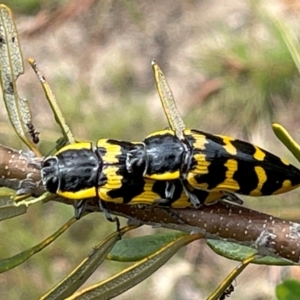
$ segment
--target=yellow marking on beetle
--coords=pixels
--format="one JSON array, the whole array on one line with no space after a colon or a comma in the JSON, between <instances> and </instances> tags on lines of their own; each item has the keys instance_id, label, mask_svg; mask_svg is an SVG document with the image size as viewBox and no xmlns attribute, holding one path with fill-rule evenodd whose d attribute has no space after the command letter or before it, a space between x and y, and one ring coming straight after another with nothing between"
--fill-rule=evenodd
<instances>
[{"instance_id":1,"label":"yellow marking on beetle","mask_svg":"<svg viewBox=\"0 0 300 300\"><path fill-rule=\"evenodd\" d=\"M175 132L174 131L169 129L165 129L165 130L158 131L151 134L146 137L147 140L148 138L158 136L158 137L161 136L167 135L167 134L175 136Z\"/></svg>"},{"instance_id":2,"label":"yellow marking on beetle","mask_svg":"<svg viewBox=\"0 0 300 300\"><path fill-rule=\"evenodd\" d=\"M288 166L290 166L290 163L284 159L281 158L282 163Z\"/></svg>"},{"instance_id":3,"label":"yellow marking on beetle","mask_svg":"<svg viewBox=\"0 0 300 300\"><path fill-rule=\"evenodd\" d=\"M227 151L226 152L232 155L236 155L237 153L237 149L232 145L231 141L234 141L235 139L230 137L218 135L218 136L222 138L222 139L225 144L224 146L223 144L223 148Z\"/></svg>"},{"instance_id":4,"label":"yellow marking on beetle","mask_svg":"<svg viewBox=\"0 0 300 300\"><path fill-rule=\"evenodd\" d=\"M107 149L106 147L107 151L103 156L102 154L102 159L104 164L114 164L119 163L119 158L116 156L122 154L121 152L121 148L118 146L113 146L115 147L109 147Z\"/></svg>"},{"instance_id":5,"label":"yellow marking on beetle","mask_svg":"<svg viewBox=\"0 0 300 300\"><path fill-rule=\"evenodd\" d=\"M66 192L58 191L57 194L63 197L74 200L80 200L86 198L92 198L96 196L96 191L95 187L90 187L92 188L85 189L79 190L81 191L73 192Z\"/></svg>"},{"instance_id":6,"label":"yellow marking on beetle","mask_svg":"<svg viewBox=\"0 0 300 300\"><path fill-rule=\"evenodd\" d=\"M185 134L183 135L194 135L194 134L191 129L184 129L183 133Z\"/></svg>"},{"instance_id":7,"label":"yellow marking on beetle","mask_svg":"<svg viewBox=\"0 0 300 300\"><path fill-rule=\"evenodd\" d=\"M190 184L194 184L192 183L196 184L193 186L195 186L199 189L208 190L208 186L209 187L208 183L202 182L204 183L199 183L193 179L195 178L193 177L188 176L188 181Z\"/></svg>"},{"instance_id":8,"label":"yellow marking on beetle","mask_svg":"<svg viewBox=\"0 0 300 300\"><path fill-rule=\"evenodd\" d=\"M119 160L116 156L122 154L121 149L122 148L118 145L111 144L107 142L107 139L99 139L97 143L97 147L106 149L106 153L102 155L102 157L104 164L114 164L119 162Z\"/></svg>"},{"instance_id":9,"label":"yellow marking on beetle","mask_svg":"<svg viewBox=\"0 0 300 300\"><path fill-rule=\"evenodd\" d=\"M205 154L196 154L193 156L197 163L197 164L193 169L189 171L186 178L189 183L192 187L198 188L206 190L208 188L208 184L206 183L198 183L195 178L199 176L200 175L208 174L209 172L208 167L211 163L207 161L206 162L206 158Z\"/></svg>"},{"instance_id":10,"label":"yellow marking on beetle","mask_svg":"<svg viewBox=\"0 0 300 300\"><path fill-rule=\"evenodd\" d=\"M109 140L105 139L99 139L97 142L96 146L99 147L101 147L106 149L107 147L111 145L111 144L107 142Z\"/></svg>"},{"instance_id":11,"label":"yellow marking on beetle","mask_svg":"<svg viewBox=\"0 0 300 300\"><path fill-rule=\"evenodd\" d=\"M132 199L132 200L128 203L133 205L136 204L140 204L153 205L155 200L156 199L160 199L161 197L157 194L155 193L151 190L146 190L139 195L133 198Z\"/></svg>"},{"instance_id":12,"label":"yellow marking on beetle","mask_svg":"<svg viewBox=\"0 0 300 300\"><path fill-rule=\"evenodd\" d=\"M148 175L144 175L148 178L156 180L169 180L178 179L180 176L180 171L178 170L171 172L165 172L161 174L156 174Z\"/></svg>"},{"instance_id":13,"label":"yellow marking on beetle","mask_svg":"<svg viewBox=\"0 0 300 300\"><path fill-rule=\"evenodd\" d=\"M154 200L157 200L157 205L159 205L159 201L161 198L158 193L153 192L153 187L154 181L150 179L146 179L145 181L144 190L142 193L132 199L128 204L132 204L130 205L137 204L152 205L156 205L156 201ZM174 202L171 206L175 208L184 208L189 207L192 205L191 204L185 193L186 192L182 192L179 199Z\"/></svg>"},{"instance_id":14,"label":"yellow marking on beetle","mask_svg":"<svg viewBox=\"0 0 300 300\"><path fill-rule=\"evenodd\" d=\"M258 147L256 146L254 146L255 150L256 150L254 154L253 155L254 158L259 161L263 161L266 155L264 151Z\"/></svg>"},{"instance_id":15,"label":"yellow marking on beetle","mask_svg":"<svg viewBox=\"0 0 300 300\"><path fill-rule=\"evenodd\" d=\"M253 190L250 193L251 196L261 196L262 194L261 190L263 186L263 185L267 180L267 176L264 169L263 168L259 166L255 166L254 170L257 175L258 181L257 187Z\"/></svg>"},{"instance_id":16,"label":"yellow marking on beetle","mask_svg":"<svg viewBox=\"0 0 300 300\"><path fill-rule=\"evenodd\" d=\"M192 174L190 171L187 175L187 178L186 178L190 185L198 189L208 190L208 185L209 187L208 183L202 182L204 183L198 183L195 179L195 174Z\"/></svg>"},{"instance_id":17,"label":"yellow marking on beetle","mask_svg":"<svg viewBox=\"0 0 300 300\"><path fill-rule=\"evenodd\" d=\"M153 187L154 181L150 179L146 179L145 182L145 184L143 188L143 192L133 198L132 199L129 203L130 204L143 204L152 205L154 200L156 199L160 199L161 197L156 193L152 191Z\"/></svg>"},{"instance_id":18,"label":"yellow marking on beetle","mask_svg":"<svg viewBox=\"0 0 300 300\"><path fill-rule=\"evenodd\" d=\"M105 187L106 186L102 186L104 187L98 188L98 193L100 198L105 201L107 202L122 203L123 203L123 198L121 197L116 198L112 198L108 196L108 192L112 191L110 189Z\"/></svg>"},{"instance_id":19,"label":"yellow marking on beetle","mask_svg":"<svg viewBox=\"0 0 300 300\"><path fill-rule=\"evenodd\" d=\"M282 184L282 187L273 193L273 195L275 195L287 192L288 191L290 191L300 186L298 185L300 184L293 186L291 181L289 180L284 180Z\"/></svg>"},{"instance_id":20,"label":"yellow marking on beetle","mask_svg":"<svg viewBox=\"0 0 300 300\"><path fill-rule=\"evenodd\" d=\"M59 150L57 151L55 155L56 155L62 152L69 150L75 150L88 149L92 149L92 144L89 142L80 142L82 143L78 143L70 144L65 146Z\"/></svg>"},{"instance_id":21,"label":"yellow marking on beetle","mask_svg":"<svg viewBox=\"0 0 300 300\"><path fill-rule=\"evenodd\" d=\"M210 191L206 198L199 199L201 202L202 203L206 205L211 205L215 203L221 199L224 198L224 193L220 191ZM184 208L191 207L192 205L186 195L185 192L183 192L178 200L175 201L171 206L175 208Z\"/></svg>"},{"instance_id":22,"label":"yellow marking on beetle","mask_svg":"<svg viewBox=\"0 0 300 300\"><path fill-rule=\"evenodd\" d=\"M195 170L195 175L199 175L208 174L209 172L208 168L211 163L206 160L206 155L204 154L196 154L193 156L197 163L197 164L193 170L189 171L189 173L193 173Z\"/></svg>"},{"instance_id":23,"label":"yellow marking on beetle","mask_svg":"<svg viewBox=\"0 0 300 300\"><path fill-rule=\"evenodd\" d=\"M195 141L193 144L194 149L205 150L205 145L209 143L207 139L204 135L200 134L198 134L192 133L192 137L196 140Z\"/></svg>"},{"instance_id":24,"label":"yellow marking on beetle","mask_svg":"<svg viewBox=\"0 0 300 300\"><path fill-rule=\"evenodd\" d=\"M120 188L122 186L122 182L123 176L121 175L117 175L117 173L116 172L120 169L116 166L109 166L103 168L102 172L107 178L107 183L103 186L106 188L112 190ZM99 187L100 189L102 188L100 187ZM103 200L105 200L104 198Z\"/></svg>"},{"instance_id":25,"label":"yellow marking on beetle","mask_svg":"<svg viewBox=\"0 0 300 300\"><path fill-rule=\"evenodd\" d=\"M220 191L212 191L214 192L210 192L206 198L204 202L204 204L209 205L216 203L216 202L224 197L224 193Z\"/></svg>"},{"instance_id":26,"label":"yellow marking on beetle","mask_svg":"<svg viewBox=\"0 0 300 300\"><path fill-rule=\"evenodd\" d=\"M237 181L233 179L233 177L238 168L238 164L236 160L234 159L228 159L226 163L223 165L228 168L227 169L226 174L225 173L226 178L223 182L217 185L215 189L225 190L230 191L236 191L240 189L240 187Z\"/></svg>"}]
</instances>

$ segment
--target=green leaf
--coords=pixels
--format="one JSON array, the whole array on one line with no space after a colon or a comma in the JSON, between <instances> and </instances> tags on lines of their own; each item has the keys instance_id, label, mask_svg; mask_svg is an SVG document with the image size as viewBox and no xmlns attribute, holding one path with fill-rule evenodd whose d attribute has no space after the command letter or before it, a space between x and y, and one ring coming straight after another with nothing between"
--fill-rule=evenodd
<instances>
[{"instance_id":1,"label":"green leaf","mask_svg":"<svg viewBox=\"0 0 300 300\"><path fill-rule=\"evenodd\" d=\"M278 300L299 300L300 298L300 284L298 281L289 279L290 280L286 280L282 283L276 287L276 296Z\"/></svg>"},{"instance_id":2,"label":"green leaf","mask_svg":"<svg viewBox=\"0 0 300 300\"><path fill-rule=\"evenodd\" d=\"M69 300L74 299L80 300L83 299L87 300L90 299L96 300L97 299L110 299L119 295L136 285L151 275L171 258L179 249L201 237L198 235L185 235L168 244L160 250L138 262L119 273L114 275L107 279L99 283L82 290L68 298Z\"/></svg>"},{"instance_id":3,"label":"green leaf","mask_svg":"<svg viewBox=\"0 0 300 300\"><path fill-rule=\"evenodd\" d=\"M126 262L131 262L138 261L154 253L171 242L182 236L187 235L186 233L180 232L171 232L173 233L157 234L132 238L124 238L116 243L116 244L110 253L108 254L107 259L112 260Z\"/></svg>"},{"instance_id":4,"label":"green leaf","mask_svg":"<svg viewBox=\"0 0 300 300\"><path fill-rule=\"evenodd\" d=\"M75 218L71 218L71 219L52 235L48 237L43 241L35 246L20 253L11 257L4 259L0 260L0 273L4 272L13 268L21 264L35 254L43 249L51 243L70 227L76 220Z\"/></svg>"},{"instance_id":5,"label":"green leaf","mask_svg":"<svg viewBox=\"0 0 300 300\"><path fill-rule=\"evenodd\" d=\"M63 135L64 139L70 143L75 143L75 140L73 135L60 109L55 96L50 86L46 80L45 77L41 72L37 66L36 62L33 58L29 58L28 61L30 65L36 74L41 84L45 94L46 98L47 99L53 113L55 120L60 127Z\"/></svg>"},{"instance_id":6,"label":"green leaf","mask_svg":"<svg viewBox=\"0 0 300 300\"><path fill-rule=\"evenodd\" d=\"M166 78L164 74L157 63L153 59L152 66L154 73L155 80L157 89L165 115L168 121L171 130L175 131L177 137L183 140L183 130L185 129L185 125L183 120L176 105L172 92L169 86Z\"/></svg>"},{"instance_id":7,"label":"green leaf","mask_svg":"<svg viewBox=\"0 0 300 300\"><path fill-rule=\"evenodd\" d=\"M232 283L243 271L253 260L257 256L254 254L248 257L243 261L235 268L231 271L228 275L213 292L207 299L208 300L215 300L219 299L224 296L224 292L228 297L228 292L229 294L233 292L233 288Z\"/></svg>"},{"instance_id":8,"label":"green leaf","mask_svg":"<svg viewBox=\"0 0 300 300\"><path fill-rule=\"evenodd\" d=\"M18 95L16 83L18 77L24 73L24 67L22 54L19 43L19 39L17 29L13 20L10 9L1 3L0 8L0 33L2 40L0 50L0 82L2 89L3 97L10 121L18 135L27 146L38 156L40 156L39 150L37 149L35 144L28 138L28 129L26 124L31 123L31 115L30 108L26 99L21 99Z\"/></svg>"},{"instance_id":9,"label":"green leaf","mask_svg":"<svg viewBox=\"0 0 300 300\"><path fill-rule=\"evenodd\" d=\"M215 252L220 255L233 260L239 261L243 261L253 254L258 253L255 249L235 243L225 241L215 240L210 240L207 241L208 246ZM288 260L282 258L278 258L270 256L266 256L264 257L256 258L250 262L255 264L274 265L294 265L294 263Z\"/></svg>"},{"instance_id":10,"label":"green leaf","mask_svg":"<svg viewBox=\"0 0 300 300\"><path fill-rule=\"evenodd\" d=\"M14 205L17 206L24 206L24 204L27 208L28 206L42 201L46 202L55 198L57 196L54 194L52 194L48 192L45 192L45 193L38 197L28 197L26 194L25 197L19 196L15 197L14 202L15 202Z\"/></svg>"},{"instance_id":11,"label":"green leaf","mask_svg":"<svg viewBox=\"0 0 300 300\"><path fill-rule=\"evenodd\" d=\"M300 162L300 147L298 143L294 140L285 128L281 125L277 123L273 123L272 126L273 131L278 139L284 144L289 151L293 154L296 159Z\"/></svg>"},{"instance_id":12,"label":"green leaf","mask_svg":"<svg viewBox=\"0 0 300 300\"><path fill-rule=\"evenodd\" d=\"M128 231L137 228L134 226L128 226L123 228L118 232L112 234L103 241L93 248L92 252L66 277L54 287L46 294L39 299L48 300L53 299L57 300L60 299L64 299L74 293L93 273L103 261L107 255L107 254L112 248L120 237L121 236Z\"/></svg>"},{"instance_id":13,"label":"green leaf","mask_svg":"<svg viewBox=\"0 0 300 300\"><path fill-rule=\"evenodd\" d=\"M27 206L23 205L19 206L16 206L14 200L15 194L16 193L8 189L1 188L0 191L0 221L18 216L27 212Z\"/></svg>"}]
</instances>

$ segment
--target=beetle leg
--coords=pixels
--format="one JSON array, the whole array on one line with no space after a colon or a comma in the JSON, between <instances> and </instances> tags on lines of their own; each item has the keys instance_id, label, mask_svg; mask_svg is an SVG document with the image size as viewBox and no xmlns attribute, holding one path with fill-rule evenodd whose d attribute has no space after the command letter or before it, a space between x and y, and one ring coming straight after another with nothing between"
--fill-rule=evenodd
<instances>
[{"instance_id":1,"label":"beetle leg","mask_svg":"<svg viewBox=\"0 0 300 300\"><path fill-rule=\"evenodd\" d=\"M162 206L171 206L171 205L174 201L173 202L174 196L174 195L176 188L175 184L171 181L166 181L165 196L164 198L155 199L153 202L153 205Z\"/></svg>"},{"instance_id":2,"label":"beetle leg","mask_svg":"<svg viewBox=\"0 0 300 300\"><path fill-rule=\"evenodd\" d=\"M74 205L74 214L76 219L79 220L83 215L86 209L87 203L87 201L83 199L84 200L75 201L73 207Z\"/></svg>"},{"instance_id":3,"label":"beetle leg","mask_svg":"<svg viewBox=\"0 0 300 300\"><path fill-rule=\"evenodd\" d=\"M118 218L119 217L112 217L112 216L109 211L106 205L105 201L104 201L99 197L98 196L98 201L100 212L101 210L104 214L106 219L111 222L116 222L116 228L117 232L120 232L120 222ZM120 238L121 240L121 235Z\"/></svg>"},{"instance_id":4,"label":"beetle leg","mask_svg":"<svg viewBox=\"0 0 300 300\"><path fill-rule=\"evenodd\" d=\"M226 200L232 203L236 204L243 205L244 201L234 194L229 192L224 192L225 198L224 196L224 200Z\"/></svg>"},{"instance_id":5,"label":"beetle leg","mask_svg":"<svg viewBox=\"0 0 300 300\"><path fill-rule=\"evenodd\" d=\"M189 198L191 203L192 203L195 208L199 208L201 205L201 203L198 198L193 192L193 191L190 190L190 186L188 182L186 180L182 180L183 189L187 196Z\"/></svg>"},{"instance_id":6,"label":"beetle leg","mask_svg":"<svg viewBox=\"0 0 300 300\"><path fill-rule=\"evenodd\" d=\"M166 184L165 195L166 199L173 199L176 186L175 185L173 182L167 181Z\"/></svg>"}]
</instances>

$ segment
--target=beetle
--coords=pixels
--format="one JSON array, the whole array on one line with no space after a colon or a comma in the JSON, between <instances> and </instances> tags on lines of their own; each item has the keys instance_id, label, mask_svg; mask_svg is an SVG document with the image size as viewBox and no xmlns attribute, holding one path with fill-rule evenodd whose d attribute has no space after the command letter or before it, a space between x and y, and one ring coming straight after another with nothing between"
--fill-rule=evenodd
<instances>
[{"instance_id":1,"label":"beetle","mask_svg":"<svg viewBox=\"0 0 300 300\"><path fill-rule=\"evenodd\" d=\"M44 186L48 191L73 200L79 200L96 197L101 201L107 202L170 206L177 208L183 208L192 206L191 199L185 194L184 187L179 179L163 181L149 178L145 178L138 173L128 172L126 165L127 154L136 147L137 143L128 142L109 139L100 139L94 147L92 143L76 143L65 146L58 151L54 156L47 157L42 163L41 173ZM199 204L206 204L215 202L220 199L236 200L236 196L229 193L218 191L210 192L200 189L191 192L192 196L198 198Z\"/></svg>"},{"instance_id":2,"label":"beetle","mask_svg":"<svg viewBox=\"0 0 300 300\"><path fill-rule=\"evenodd\" d=\"M300 170L286 161L267 151L250 143L227 136L216 135L192 129L184 129L183 134L183 139L179 139L173 130L167 129L150 134L142 143L135 144L135 149L129 151L126 162L128 172L156 180L171 180L180 179L188 196L193 200L195 206L199 205L199 201L193 197L194 189L200 189L212 192L219 191L252 196L263 196L274 195L287 192L296 188L300 185Z\"/></svg>"},{"instance_id":3,"label":"beetle","mask_svg":"<svg viewBox=\"0 0 300 300\"><path fill-rule=\"evenodd\" d=\"M174 98L165 76L156 62L152 60L152 65L157 89L170 129L163 130L155 132L146 137L142 143L136 144L135 149L128 152L126 163L128 172L156 180L171 180L180 179L187 195L195 206L199 205L199 200L194 195L194 189L200 189L212 192L219 191L254 196L268 196L287 192L296 188L300 185L300 170L284 160L269 152L250 143L227 136L216 135L193 129L187 129L176 106Z\"/></svg>"}]
</instances>

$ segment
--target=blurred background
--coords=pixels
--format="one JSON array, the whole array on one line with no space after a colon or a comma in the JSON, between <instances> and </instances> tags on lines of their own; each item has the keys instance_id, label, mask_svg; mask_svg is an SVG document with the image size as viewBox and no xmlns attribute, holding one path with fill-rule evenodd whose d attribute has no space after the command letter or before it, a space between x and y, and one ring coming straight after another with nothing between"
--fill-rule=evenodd
<instances>
[{"instance_id":1,"label":"blurred background","mask_svg":"<svg viewBox=\"0 0 300 300\"><path fill-rule=\"evenodd\" d=\"M296 140L300 142L299 123L300 76L292 57L273 20L278 18L295 33L299 33L300 2L296 0L258 1L218 1L174 0L156 1L100 0L64 1L11 0L2 2L12 9L19 32L24 58L33 57L51 85L67 121L78 140L95 140L106 137L125 140L141 140L151 132L168 127L156 90L150 62L154 58L164 71L187 127L247 140L297 164L291 154L275 137L271 128L271 122L278 122L285 126ZM95 245L115 229L101 214L91 214L78 222L53 244L20 266L0 276L0 298L4 299L36 299L48 290L79 263ZM125 293L116 299L204 299L238 263L215 255L202 241L192 244L181 251L163 267L140 285ZM73 214L72 208L58 203L31 206L26 215L1 223L0 229L1 243L0 258L9 257L36 244L52 233ZM35 74L25 61L26 73L17 80L19 95L28 99L32 108L34 125L40 133L40 147L45 155L52 150L60 133ZM256 266L248 267L235 283L235 291L230 299L275 299L274 287L285 278L300 279L299 268ZM285 195L257 199L245 198L245 206L291 220L300 221L298 208L299 192L295 191ZM25 150L8 121L3 103L0 103L0 144ZM85 285L89 285L125 268L127 264L105 262ZM132 234L144 235L163 230L145 226Z\"/></svg>"}]
</instances>

